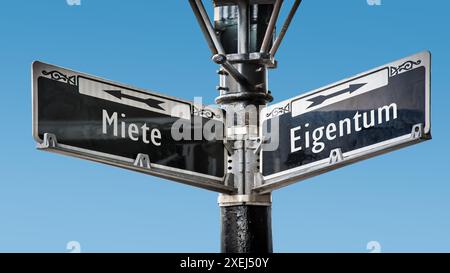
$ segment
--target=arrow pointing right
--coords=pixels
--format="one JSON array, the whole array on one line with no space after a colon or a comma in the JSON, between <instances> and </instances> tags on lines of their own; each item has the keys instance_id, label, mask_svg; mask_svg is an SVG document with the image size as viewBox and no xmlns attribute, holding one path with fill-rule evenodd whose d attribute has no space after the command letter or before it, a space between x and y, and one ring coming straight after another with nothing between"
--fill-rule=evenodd
<instances>
[{"instance_id":1,"label":"arrow pointing right","mask_svg":"<svg viewBox=\"0 0 450 273\"><path fill-rule=\"evenodd\" d=\"M320 95L306 100L313 103L309 105L307 109L311 108L312 107L317 106L321 104L327 100L334 97L338 96L342 94L348 93L350 94L356 91L367 84L368 83L364 83L360 84L349 84L351 85L347 88L343 90L332 93L334 94L326 95Z\"/></svg>"}]
</instances>

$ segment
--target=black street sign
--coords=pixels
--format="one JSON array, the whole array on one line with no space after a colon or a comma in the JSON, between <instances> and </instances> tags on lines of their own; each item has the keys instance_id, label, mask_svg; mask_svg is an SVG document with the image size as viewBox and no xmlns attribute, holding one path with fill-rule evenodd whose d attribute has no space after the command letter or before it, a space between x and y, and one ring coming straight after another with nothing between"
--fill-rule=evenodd
<instances>
[{"instance_id":1,"label":"black street sign","mask_svg":"<svg viewBox=\"0 0 450 273\"><path fill-rule=\"evenodd\" d=\"M431 138L430 121L430 65L431 57L429 52L423 52L407 58L394 62L354 77L268 107L261 113L263 133L267 142L263 147L261 153L261 168L264 179L264 184L255 189L259 192L266 192L289 184L358 161Z\"/></svg>"},{"instance_id":2,"label":"black street sign","mask_svg":"<svg viewBox=\"0 0 450 273\"><path fill-rule=\"evenodd\" d=\"M119 84L62 68L34 61L32 69L33 85L33 135L39 148L121 167L157 176L216 191L227 193L233 192L233 188L224 185L225 167L225 150L221 139L207 139L202 132L205 124L220 134L223 130L223 115L220 110L208 108L189 102Z\"/></svg>"}]
</instances>

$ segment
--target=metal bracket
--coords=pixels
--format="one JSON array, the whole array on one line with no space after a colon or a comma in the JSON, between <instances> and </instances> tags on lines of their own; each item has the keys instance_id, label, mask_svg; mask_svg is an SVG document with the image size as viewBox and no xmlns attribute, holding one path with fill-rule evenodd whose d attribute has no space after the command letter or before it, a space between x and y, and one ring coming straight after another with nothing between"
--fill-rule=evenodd
<instances>
[{"instance_id":1,"label":"metal bracket","mask_svg":"<svg viewBox=\"0 0 450 273\"><path fill-rule=\"evenodd\" d=\"M255 86L251 84L245 76L235 67L228 61L227 57L223 54L215 54L212 58L213 61L218 64L222 66L230 76L232 76L236 81L237 82L248 91L251 91L255 90Z\"/></svg>"},{"instance_id":2,"label":"metal bracket","mask_svg":"<svg viewBox=\"0 0 450 273\"><path fill-rule=\"evenodd\" d=\"M136 158L133 165L139 167L149 169L151 169L150 159L148 155L146 154L139 153Z\"/></svg>"},{"instance_id":3,"label":"metal bracket","mask_svg":"<svg viewBox=\"0 0 450 273\"><path fill-rule=\"evenodd\" d=\"M335 149L330 152L329 160L329 164L336 164L344 160L343 154L341 149L339 148L337 149Z\"/></svg>"},{"instance_id":4,"label":"metal bracket","mask_svg":"<svg viewBox=\"0 0 450 273\"><path fill-rule=\"evenodd\" d=\"M225 139L223 143L225 148L229 154L232 154L230 155L234 154L234 150L233 147L234 145L229 141Z\"/></svg>"},{"instance_id":5,"label":"metal bracket","mask_svg":"<svg viewBox=\"0 0 450 273\"><path fill-rule=\"evenodd\" d=\"M253 152L256 156L260 151L262 146L262 142L260 138L255 138L257 139L251 139L248 141L246 141L246 145L248 149L254 150Z\"/></svg>"},{"instance_id":6,"label":"metal bracket","mask_svg":"<svg viewBox=\"0 0 450 273\"><path fill-rule=\"evenodd\" d=\"M234 187L234 174L232 173L226 173L224 180L224 184L225 186L229 186Z\"/></svg>"},{"instance_id":7,"label":"metal bracket","mask_svg":"<svg viewBox=\"0 0 450 273\"><path fill-rule=\"evenodd\" d=\"M38 143L37 146L38 149L43 149L56 148L57 146L57 139L55 135L50 133L44 133L43 140L43 142L42 143Z\"/></svg>"},{"instance_id":8,"label":"metal bracket","mask_svg":"<svg viewBox=\"0 0 450 273\"><path fill-rule=\"evenodd\" d=\"M411 138L416 139L421 139L423 136L423 124L421 123L413 126L411 134Z\"/></svg>"},{"instance_id":9,"label":"metal bracket","mask_svg":"<svg viewBox=\"0 0 450 273\"><path fill-rule=\"evenodd\" d=\"M263 175L259 171L255 173L254 182L254 188L258 187L263 185L264 181Z\"/></svg>"},{"instance_id":10,"label":"metal bracket","mask_svg":"<svg viewBox=\"0 0 450 273\"><path fill-rule=\"evenodd\" d=\"M241 63L256 64L265 65L269 67L274 68L276 65L276 61L269 53L255 52L252 52L248 53L231 53L226 55L227 60L232 64ZM256 69L263 69L260 67Z\"/></svg>"},{"instance_id":11,"label":"metal bracket","mask_svg":"<svg viewBox=\"0 0 450 273\"><path fill-rule=\"evenodd\" d=\"M244 141L242 140L238 140L234 141L233 149L237 150L245 148L244 147Z\"/></svg>"}]
</instances>

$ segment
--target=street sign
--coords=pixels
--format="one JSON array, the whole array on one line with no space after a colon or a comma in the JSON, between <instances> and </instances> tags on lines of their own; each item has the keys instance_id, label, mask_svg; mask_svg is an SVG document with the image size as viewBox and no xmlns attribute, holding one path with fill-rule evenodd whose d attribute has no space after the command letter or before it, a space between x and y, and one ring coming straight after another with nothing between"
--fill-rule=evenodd
<instances>
[{"instance_id":1,"label":"street sign","mask_svg":"<svg viewBox=\"0 0 450 273\"><path fill-rule=\"evenodd\" d=\"M202 129L205 124L219 132L223 131L223 115L221 111L178 99L139 89L40 62L34 62L32 67L33 87L33 135L39 148L125 168L220 192L229 193L234 189L224 184L226 153L221 139L206 139ZM173 136L177 134L183 136L178 139Z\"/></svg>"},{"instance_id":2,"label":"street sign","mask_svg":"<svg viewBox=\"0 0 450 273\"><path fill-rule=\"evenodd\" d=\"M314 91L270 106L263 110L261 114L262 133L269 142L275 141L277 145L265 145L262 150L260 167L264 180L263 184L254 189L258 192L266 192L364 159L425 140L431 139L430 116L430 67L431 57L429 52L423 52ZM272 146L276 148L264 148Z\"/></svg>"}]
</instances>

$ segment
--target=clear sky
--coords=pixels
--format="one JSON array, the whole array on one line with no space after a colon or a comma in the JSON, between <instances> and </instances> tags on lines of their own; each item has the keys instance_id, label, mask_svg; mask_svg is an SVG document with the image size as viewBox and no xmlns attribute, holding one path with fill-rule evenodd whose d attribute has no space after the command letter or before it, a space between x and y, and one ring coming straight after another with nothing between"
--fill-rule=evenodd
<instances>
[{"instance_id":1,"label":"clear sky","mask_svg":"<svg viewBox=\"0 0 450 273\"><path fill-rule=\"evenodd\" d=\"M33 60L39 60L136 86L191 100L196 96L203 96L206 103L212 103L216 95L217 76L208 49L187 1L177 0L163 1L81 0L81 6L68 6L65 0L44 0L36 1L2 1L0 8L0 89L2 93L0 112L3 131L0 136L0 252L66 252L67 241L79 241L83 252L220 252L220 221L216 193L121 169L54 154L37 151L31 133L31 110L30 67ZM379 241L384 252L450 251L450 199L449 148L447 139L450 134L450 94L446 83L450 75L449 1L381 0L381 6L369 6L366 0L304 0L278 53L279 68L270 74L270 87L277 102L426 49L433 53L432 88L433 140L337 170L277 191L273 195L273 228L274 252L367 252L366 245L369 241Z\"/></svg>"}]
</instances>

